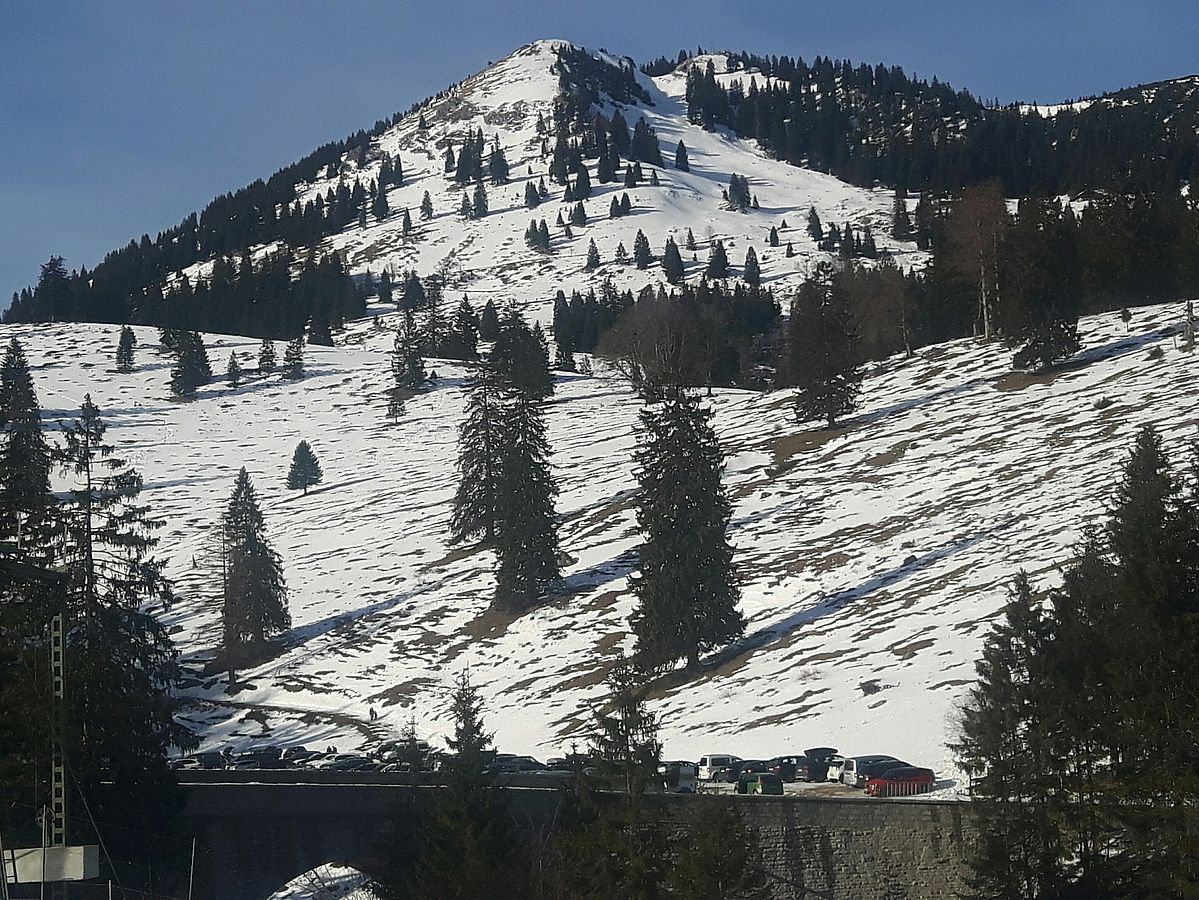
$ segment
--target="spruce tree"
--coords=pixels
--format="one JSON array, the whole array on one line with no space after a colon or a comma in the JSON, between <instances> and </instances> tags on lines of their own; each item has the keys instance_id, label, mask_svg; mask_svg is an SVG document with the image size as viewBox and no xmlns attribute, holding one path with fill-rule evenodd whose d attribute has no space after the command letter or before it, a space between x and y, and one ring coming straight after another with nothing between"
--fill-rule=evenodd
<instances>
[{"instance_id":1,"label":"spruce tree","mask_svg":"<svg viewBox=\"0 0 1199 900\"><path fill-rule=\"evenodd\" d=\"M696 242L691 228L688 228L687 231L685 245L685 249L692 252L697 250Z\"/></svg>"},{"instance_id":2,"label":"spruce tree","mask_svg":"<svg viewBox=\"0 0 1199 900\"><path fill-rule=\"evenodd\" d=\"M522 613L538 605L559 581L558 546L554 520L554 498L557 492L548 461L549 449L540 399L519 389L510 394L499 410L501 441L499 449L494 543L497 559L495 606L508 613Z\"/></svg>"},{"instance_id":3,"label":"spruce tree","mask_svg":"<svg viewBox=\"0 0 1199 900\"><path fill-rule=\"evenodd\" d=\"M423 387L428 380L421 351L421 342L412 310L405 309L403 326L397 330L394 342L391 362L394 385L396 389L406 391L416 391Z\"/></svg>"},{"instance_id":4,"label":"spruce tree","mask_svg":"<svg viewBox=\"0 0 1199 900\"><path fill-rule=\"evenodd\" d=\"M609 218L614 219L619 218L622 214L619 201L617 197L613 194L609 209Z\"/></svg>"},{"instance_id":5,"label":"spruce tree","mask_svg":"<svg viewBox=\"0 0 1199 900\"><path fill-rule=\"evenodd\" d=\"M470 197L464 191L459 208L459 214L462 219L471 219L473 215L473 208Z\"/></svg>"},{"instance_id":6,"label":"spruce tree","mask_svg":"<svg viewBox=\"0 0 1199 900\"><path fill-rule=\"evenodd\" d=\"M526 208L531 209L535 208L540 205L541 199L534 184L530 181L525 183L524 200L524 204Z\"/></svg>"},{"instance_id":7,"label":"spruce tree","mask_svg":"<svg viewBox=\"0 0 1199 900\"><path fill-rule=\"evenodd\" d=\"M905 241L910 239L912 232L912 225L906 202L906 192L897 189L894 196L891 229L892 239Z\"/></svg>"},{"instance_id":8,"label":"spruce tree","mask_svg":"<svg viewBox=\"0 0 1199 900\"><path fill-rule=\"evenodd\" d=\"M825 235L820 218L814 206L809 209L807 220L807 230L809 235L813 241L819 244L825 239Z\"/></svg>"},{"instance_id":9,"label":"spruce tree","mask_svg":"<svg viewBox=\"0 0 1199 900\"><path fill-rule=\"evenodd\" d=\"M627 252L624 246L623 242L619 242L614 255L614 262L623 266L627 266L630 260Z\"/></svg>"},{"instance_id":10,"label":"spruce tree","mask_svg":"<svg viewBox=\"0 0 1199 900\"><path fill-rule=\"evenodd\" d=\"M508 400L510 391L491 365L485 362L468 380L466 390L466 412L459 429L457 466L459 482L453 505L450 530L454 542L477 538L490 544L495 540L499 483L498 460L503 439L500 409Z\"/></svg>"},{"instance_id":11,"label":"spruce tree","mask_svg":"<svg viewBox=\"0 0 1199 900\"><path fill-rule=\"evenodd\" d=\"M301 440L296 446L286 481L288 489L302 489L305 496L309 487L320 483L323 478L323 473L315 454L307 441Z\"/></svg>"},{"instance_id":12,"label":"spruce tree","mask_svg":"<svg viewBox=\"0 0 1199 900\"><path fill-rule=\"evenodd\" d=\"M722 241L717 239L711 251L705 273L707 278L713 280L728 278L728 261L726 252Z\"/></svg>"},{"instance_id":13,"label":"spruce tree","mask_svg":"<svg viewBox=\"0 0 1199 900\"><path fill-rule=\"evenodd\" d=\"M228 361L226 372L226 382L232 388L236 388L240 385L242 376L242 370L235 351L231 351Z\"/></svg>"},{"instance_id":14,"label":"spruce tree","mask_svg":"<svg viewBox=\"0 0 1199 900\"><path fill-rule=\"evenodd\" d=\"M802 285L792 305L788 331L787 354L784 369L789 382L798 388L795 399L795 413L799 422L825 418L828 428L834 427L837 419L856 408L862 375L858 365L857 336L845 291L828 263L820 263L813 276Z\"/></svg>"},{"instance_id":15,"label":"spruce tree","mask_svg":"<svg viewBox=\"0 0 1199 900\"><path fill-rule=\"evenodd\" d=\"M690 172L687 149L681 139L677 144L674 164L677 171Z\"/></svg>"},{"instance_id":16,"label":"spruce tree","mask_svg":"<svg viewBox=\"0 0 1199 900\"><path fill-rule=\"evenodd\" d=\"M493 300L489 298L485 304L479 320L479 336L481 340L492 342L497 339L499 332L499 317Z\"/></svg>"},{"instance_id":17,"label":"spruce tree","mask_svg":"<svg viewBox=\"0 0 1199 900\"><path fill-rule=\"evenodd\" d=\"M639 229L635 237L633 247L633 259L638 269L646 269L654 259L647 239L643 232Z\"/></svg>"},{"instance_id":18,"label":"spruce tree","mask_svg":"<svg viewBox=\"0 0 1199 900\"><path fill-rule=\"evenodd\" d=\"M270 339L264 338L261 344L258 359L258 370L260 374L265 374L274 371L277 361L274 343Z\"/></svg>"},{"instance_id":19,"label":"spruce tree","mask_svg":"<svg viewBox=\"0 0 1199 900\"><path fill-rule=\"evenodd\" d=\"M522 393L535 399L544 399L553 392L553 381L549 366L548 349L538 329L531 329L515 310L511 309L505 315L499 326L499 331L490 355L490 360L499 376Z\"/></svg>"},{"instance_id":20,"label":"spruce tree","mask_svg":"<svg viewBox=\"0 0 1199 900\"><path fill-rule=\"evenodd\" d=\"M631 580L640 605L632 620L638 661L647 668L663 668L683 658L690 669L697 669L701 653L724 645L742 636L745 622L737 608L739 591L726 532L732 511L721 481L723 457L711 423L711 414L693 397L682 391L641 412L642 441L635 455L639 488L637 520L644 537L638 551L640 572Z\"/></svg>"},{"instance_id":21,"label":"spruce tree","mask_svg":"<svg viewBox=\"0 0 1199 900\"><path fill-rule=\"evenodd\" d=\"M433 214L433 208L429 191L425 190L420 206L420 218L423 220L428 220L432 218Z\"/></svg>"},{"instance_id":22,"label":"spruce tree","mask_svg":"<svg viewBox=\"0 0 1199 900\"><path fill-rule=\"evenodd\" d=\"M584 271L592 271L600 266L600 256L593 238L589 243L586 259L584 267Z\"/></svg>"},{"instance_id":23,"label":"spruce tree","mask_svg":"<svg viewBox=\"0 0 1199 900\"><path fill-rule=\"evenodd\" d=\"M406 207L402 211L401 226L401 231L403 236L408 236L411 232L413 227L411 217L408 208Z\"/></svg>"},{"instance_id":24,"label":"spruce tree","mask_svg":"<svg viewBox=\"0 0 1199 900\"><path fill-rule=\"evenodd\" d=\"M222 530L226 572L224 589L223 620L224 647L230 671L243 657L243 650L247 644L253 652L259 652L268 639L290 627L291 621L287 606L288 594L279 556L270 546L265 537L265 524L255 490L244 466L240 471L231 497L222 520Z\"/></svg>"},{"instance_id":25,"label":"spruce tree","mask_svg":"<svg viewBox=\"0 0 1199 900\"><path fill-rule=\"evenodd\" d=\"M375 192L371 207L371 213L377 220L381 221L385 219L389 212L389 208L385 186L380 185Z\"/></svg>"},{"instance_id":26,"label":"spruce tree","mask_svg":"<svg viewBox=\"0 0 1199 900\"><path fill-rule=\"evenodd\" d=\"M173 394L180 397L189 398L194 397L198 388L211 380L212 372L201 336L196 332L185 332L180 337L176 353L176 363L172 370L170 386Z\"/></svg>"},{"instance_id":27,"label":"spruce tree","mask_svg":"<svg viewBox=\"0 0 1199 900\"><path fill-rule=\"evenodd\" d=\"M760 286L761 280L760 268L756 252L752 246L747 249L743 273L743 279L746 284L752 288L756 288Z\"/></svg>"},{"instance_id":28,"label":"spruce tree","mask_svg":"<svg viewBox=\"0 0 1199 900\"><path fill-rule=\"evenodd\" d=\"M772 225L769 233L768 242L770 247L779 247L780 241L777 227Z\"/></svg>"},{"instance_id":29,"label":"spruce tree","mask_svg":"<svg viewBox=\"0 0 1199 900\"><path fill-rule=\"evenodd\" d=\"M668 236L664 250L663 259L663 267L665 278L669 284L681 284L684 279L684 267L678 247L673 238Z\"/></svg>"},{"instance_id":30,"label":"spruce tree","mask_svg":"<svg viewBox=\"0 0 1199 900\"><path fill-rule=\"evenodd\" d=\"M471 218L479 219L487 216L489 211L487 192L484 186L481 182L476 184L473 196L473 201L471 205Z\"/></svg>"},{"instance_id":31,"label":"spruce tree","mask_svg":"<svg viewBox=\"0 0 1199 900\"><path fill-rule=\"evenodd\" d=\"M492 735L485 730L482 717L483 703L465 671L456 681L450 704L455 733L446 741L453 755L447 786L433 797L431 812L423 826L421 847L410 876L398 873L383 886L385 900L414 897L445 898L519 897L527 893L528 879L521 866L524 860L504 793L496 788L486 769L493 756Z\"/></svg>"},{"instance_id":32,"label":"spruce tree","mask_svg":"<svg viewBox=\"0 0 1199 900\"><path fill-rule=\"evenodd\" d=\"M46 524L52 508L49 481L51 450L42 433L40 408L22 344L14 337L9 342L0 371L0 538L16 541L19 550L26 547L29 540L39 543L36 536Z\"/></svg>"},{"instance_id":33,"label":"spruce tree","mask_svg":"<svg viewBox=\"0 0 1199 900\"><path fill-rule=\"evenodd\" d=\"M66 613L70 621L68 739L67 753L77 781L84 785L103 776L125 787L164 778L167 749L195 747L194 736L173 717L180 704L171 695L179 674L176 652L166 630L151 611L153 605L169 608L174 598L171 584L163 574L163 562L154 555L158 540L154 533L159 524L148 505L141 503L142 477L104 441L106 427L89 394L84 399L78 419L64 429L60 462L71 480L69 499L62 512L63 528L59 561L67 575Z\"/></svg>"},{"instance_id":34,"label":"spruce tree","mask_svg":"<svg viewBox=\"0 0 1199 900\"><path fill-rule=\"evenodd\" d=\"M287 344L283 359L283 373L286 378L292 380L298 380L304 377L304 335L302 333Z\"/></svg>"},{"instance_id":35,"label":"spruce tree","mask_svg":"<svg viewBox=\"0 0 1199 900\"><path fill-rule=\"evenodd\" d=\"M116 353L116 362L117 370L122 373L128 373L132 371L134 363L134 351L136 344L136 338L131 328L127 325L122 328Z\"/></svg>"}]
</instances>

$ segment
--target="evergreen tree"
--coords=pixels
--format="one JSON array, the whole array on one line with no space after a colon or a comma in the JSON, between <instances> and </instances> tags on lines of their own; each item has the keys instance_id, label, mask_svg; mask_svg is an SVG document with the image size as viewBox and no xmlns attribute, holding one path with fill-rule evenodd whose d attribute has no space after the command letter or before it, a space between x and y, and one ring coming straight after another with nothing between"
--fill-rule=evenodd
<instances>
[{"instance_id":1,"label":"evergreen tree","mask_svg":"<svg viewBox=\"0 0 1199 900\"><path fill-rule=\"evenodd\" d=\"M632 206L628 193L624 192L621 197L620 204L621 215L627 215L632 211Z\"/></svg>"},{"instance_id":2,"label":"evergreen tree","mask_svg":"<svg viewBox=\"0 0 1199 900\"><path fill-rule=\"evenodd\" d=\"M730 182L727 191L728 205L730 209L741 211L748 209L751 205L751 197L747 179L735 173L730 176Z\"/></svg>"},{"instance_id":3,"label":"evergreen tree","mask_svg":"<svg viewBox=\"0 0 1199 900\"><path fill-rule=\"evenodd\" d=\"M795 255L794 247L790 241L788 241L786 246L785 253L785 258L793 258Z\"/></svg>"},{"instance_id":4,"label":"evergreen tree","mask_svg":"<svg viewBox=\"0 0 1199 900\"><path fill-rule=\"evenodd\" d=\"M258 359L258 370L260 374L264 374L272 372L276 365L276 353L273 341L269 339L264 338L261 344Z\"/></svg>"},{"instance_id":5,"label":"evergreen tree","mask_svg":"<svg viewBox=\"0 0 1199 900\"><path fill-rule=\"evenodd\" d=\"M681 139L677 144L674 164L677 171L690 172L687 149Z\"/></svg>"},{"instance_id":6,"label":"evergreen tree","mask_svg":"<svg viewBox=\"0 0 1199 900\"><path fill-rule=\"evenodd\" d=\"M510 613L522 613L536 606L559 581L558 546L554 523L554 498L557 492L548 461L549 451L540 399L522 390L515 390L499 408L501 441L499 449L494 545L497 557L495 607Z\"/></svg>"},{"instance_id":7,"label":"evergreen tree","mask_svg":"<svg viewBox=\"0 0 1199 900\"><path fill-rule=\"evenodd\" d=\"M726 252L722 241L718 239L711 250L705 274L707 278L713 280L728 278L728 261Z\"/></svg>"},{"instance_id":8,"label":"evergreen tree","mask_svg":"<svg viewBox=\"0 0 1199 900\"><path fill-rule=\"evenodd\" d=\"M305 496L309 487L320 483L323 478L323 473L316 456L308 442L301 440L296 447L286 481L287 487L292 490L302 489Z\"/></svg>"},{"instance_id":9,"label":"evergreen tree","mask_svg":"<svg viewBox=\"0 0 1199 900\"><path fill-rule=\"evenodd\" d=\"M381 185L376 189L371 206L371 213L377 220L381 221L385 219L389 212L389 206L386 193L386 187Z\"/></svg>"},{"instance_id":10,"label":"evergreen tree","mask_svg":"<svg viewBox=\"0 0 1199 900\"><path fill-rule=\"evenodd\" d=\"M476 184L474 191L473 200L471 207L471 217L478 219L487 216L489 211L487 194L484 186L481 182Z\"/></svg>"},{"instance_id":11,"label":"evergreen tree","mask_svg":"<svg viewBox=\"0 0 1199 900\"><path fill-rule=\"evenodd\" d=\"M665 246L663 258L663 269L667 282L671 284L681 284L684 279L684 267L678 247L672 237L668 237Z\"/></svg>"},{"instance_id":12,"label":"evergreen tree","mask_svg":"<svg viewBox=\"0 0 1199 900\"><path fill-rule=\"evenodd\" d=\"M906 202L906 192L900 189L895 192L893 204L891 231L892 238L896 240L905 241L910 239L912 232L912 225Z\"/></svg>"},{"instance_id":13,"label":"evergreen tree","mask_svg":"<svg viewBox=\"0 0 1199 900\"><path fill-rule=\"evenodd\" d=\"M165 628L150 610L153 604L168 609L174 598L171 584L163 575L163 562L155 557L157 520L140 500L142 477L104 441L106 427L90 396L85 396L78 419L64 429L60 462L71 480L68 501L63 508L58 563L67 576L67 596L59 598L71 623L68 635L69 680L65 754L72 764L74 781L83 787L104 778L128 790L142 784L144 803L153 795L166 799L150 785L166 783L165 757L169 748L189 749L197 744L191 733L174 719L180 704L171 696L179 675L177 655Z\"/></svg>"},{"instance_id":14,"label":"evergreen tree","mask_svg":"<svg viewBox=\"0 0 1199 900\"><path fill-rule=\"evenodd\" d=\"M699 811L689 817L685 825L671 836L671 865L666 868L664 885L667 896L689 900L767 900L771 895L761 858L761 852L755 834L746 827L738 811L730 805L722 805ZM722 848L720 853L712 853L714 847Z\"/></svg>"},{"instance_id":15,"label":"evergreen tree","mask_svg":"<svg viewBox=\"0 0 1199 900\"><path fill-rule=\"evenodd\" d=\"M198 388L211 380L212 372L201 336L196 332L186 332L181 336L177 351L176 364L172 370L171 381L171 390L174 395L186 398L194 397Z\"/></svg>"},{"instance_id":16,"label":"evergreen tree","mask_svg":"<svg viewBox=\"0 0 1199 900\"><path fill-rule=\"evenodd\" d=\"M587 223L586 211L583 203L579 201L572 207L569 218L569 225L585 226Z\"/></svg>"},{"instance_id":17,"label":"evergreen tree","mask_svg":"<svg viewBox=\"0 0 1199 900\"><path fill-rule=\"evenodd\" d=\"M650 173L650 186L655 187L660 186L660 182L658 174L656 169L652 169Z\"/></svg>"},{"instance_id":18,"label":"evergreen tree","mask_svg":"<svg viewBox=\"0 0 1199 900\"><path fill-rule=\"evenodd\" d=\"M489 176L492 184L496 186L506 184L509 179L509 166L504 153L497 141L493 143L488 163Z\"/></svg>"},{"instance_id":19,"label":"evergreen tree","mask_svg":"<svg viewBox=\"0 0 1199 900\"><path fill-rule=\"evenodd\" d=\"M473 215L473 208L470 197L464 192L462 198L459 209L460 216L464 219L470 219Z\"/></svg>"},{"instance_id":20,"label":"evergreen tree","mask_svg":"<svg viewBox=\"0 0 1199 900\"><path fill-rule=\"evenodd\" d=\"M640 605L632 620L638 660L647 668L662 668L684 658L690 670L698 667L700 654L741 637L745 622L736 607L740 596L726 533L732 510L721 483L723 457L711 424L711 413L686 393L678 392L657 406L647 406L640 415L644 437L636 455L639 488L637 521L644 537L639 549L640 572L631 580Z\"/></svg>"},{"instance_id":21,"label":"evergreen tree","mask_svg":"<svg viewBox=\"0 0 1199 900\"><path fill-rule=\"evenodd\" d=\"M428 380L421 351L421 342L412 310L405 309L403 326L397 330L394 342L391 362L394 385L397 390L406 391L416 391L423 387Z\"/></svg>"},{"instance_id":22,"label":"evergreen tree","mask_svg":"<svg viewBox=\"0 0 1199 900\"><path fill-rule=\"evenodd\" d=\"M685 244L685 249L691 252L695 252L697 249L696 242L691 228L688 227Z\"/></svg>"},{"instance_id":23,"label":"evergreen tree","mask_svg":"<svg viewBox=\"0 0 1199 900\"><path fill-rule=\"evenodd\" d=\"M768 242L770 247L778 247L780 244L780 240L777 227L772 225L769 233Z\"/></svg>"},{"instance_id":24,"label":"evergreen tree","mask_svg":"<svg viewBox=\"0 0 1199 900\"><path fill-rule=\"evenodd\" d=\"M485 731L482 717L483 701L464 672L456 682L450 709L454 724L454 736L446 741L454 756L447 785L433 800L431 812L422 829L422 839L411 879L400 875L384 886L384 898L440 898L462 900L486 897L515 897L524 895L527 885L519 839L513 832L513 818L503 794L488 777L486 768L493 755L491 734Z\"/></svg>"},{"instance_id":25,"label":"evergreen tree","mask_svg":"<svg viewBox=\"0 0 1199 900\"><path fill-rule=\"evenodd\" d=\"M260 652L263 644L272 636L289 628L291 621L287 605L288 595L279 556L270 546L265 537L265 524L255 490L244 466L240 472L222 520L222 530L225 564L223 619L224 647L230 672L242 660L246 644L253 652Z\"/></svg>"},{"instance_id":26,"label":"evergreen tree","mask_svg":"<svg viewBox=\"0 0 1199 900\"><path fill-rule=\"evenodd\" d=\"M240 385L242 376L242 370L235 351L231 351L228 361L226 372L226 382L232 388L236 388Z\"/></svg>"},{"instance_id":27,"label":"evergreen tree","mask_svg":"<svg viewBox=\"0 0 1199 900\"><path fill-rule=\"evenodd\" d=\"M809 208L807 230L809 235L813 241L819 244L826 239L820 218L814 206Z\"/></svg>"},{"instance_id":28,"label":"evergreen tree","mask_svg":"<svg viewBox=\"0 0 1199 900\"><path fill-rule=\"evenodd\" d=\"M743 273L743 281L752 288L759 288L761 280L760 268L756 252L752 246L747 249Z\"/></svg>"},{"instance_id":29,"label":"evergreen tree","mask_svg":"<svg viewBox=\"0 0 1199 900\"><path fill-rule=\"evenodd\" d=\"M630 260L627 252L622 242L619 242L614 255L614 262L623 266L627 266Z\"/></svg>"},{"instance_id":30,"label":"evergreen tree","mask_svg":"<svg viewBox=\"0 0 1199 900\"><path fill-rule=\"evenodd\" d=\"M584 267L584 271L592 271L599 267L601 261L599 255L594 239L590 240Z\"/></svg>"},{"instance_id":31,"label":"evergreen tree","mask_svg":"<svg viewBox=\"0 0 1199 900\"><path fill-rule=\"evenodd\" d=\"M283 356L283 373L286 378L292 380L298 380L304 377L304 336L302 333L288 343Z\"/></svg>"},{"instance_id":32,"label":"evergreen tree","mask_svg":"<svg viewBox=\"0 0 1199 900\"><path fill-rule=\"evenodd\" d=\"M128 373L132 371L134 363L134 351L136 344L136 338L131 328L127 325L122 328L116 353L116 360L117 370L122 373Z\"/></svg>"},{"instance_id":33,"label":"evergreen tree","mask_svg":"<svg viewBox=\"0 0 1199 900\"><path fill-rule=\"evenodd\" d=\"M578 173L572 191L572 200L581 201L590 197L592 193L592 187L587 167L583 166Z\"/></svg>"},{"instance_id":34,"label":"evergreen tree","mask_svg":"<svg viewBox=\"0 0 1199 900\"><path fill-rule=\"evenodd\" d=\"M488 544L493 543L496 535L499 482L499 465L500 447L503 441L501 408L509 399L510 390L490 364L484 364L467 382L466 412L459 429L457 468L459 475L459 482L453 505L451 521L451 537L454 542L480 537Z\"/></svg>"},{"instance_id":35,"label":"evergreen tree","mask_svg":"<svg viewBox=\"0 0 1199 900\"><path fill-rule=\"evenodd\" d=\"M619 218L622 214L621 207L618 199L614 194L610 203L609 214L609 218L614 219Z\"/></svg>"},{"instance_id":36,"label":"evergreen tree","mask_svg":"<svg viewBox=\"0 0 1199 900\"><path fill-rule=\"evenodd\" d=\"M493 300L489 298L485 304L479 320L479 335L480 339L488 342L495 341L499 334L499 317Z\"/></svg>"},{"instance_id":37,"label":"evergreen tree","mask_svg":"<svg viewBox=\"0 0 1199 900\"><path fill-rule=\"evenodd\" d=\"M534 184L530 181L525 183L524 200L524 204L526 208L531 209L535 208L540 205L541 199Z\"/></svg>"},{"instance_id":38,"label":"evergreen tree","mask_svg":"<svg viewBox=\"0 0 1199 900\"><path fill-rule=\"evenodd\" d=\"M638 269L646 269L653 262L653 257L648 240L642 231L639 229L635 237L633 247L633 259Z\"/></svg>"},{"instance_id":39,"label":"evergreen tree","mask_svg":"<svg viewBox=\"0 0 1199 900\"><path fill-rule=\"evenodd\" d=\"M538 329L531 329L515 310L509 310L500 323L499 331L490 355L490 360L499 376L523 394L535 399L543 399L553 392L553 379L549 368L548 347Z\"/></svg>"},{"instance_id":40,"label":"evergreen tree","mask_svg":"<svg viewBox=\"0 0 1199 900\"><path fill-rule=\"evenodd\" d=\"M796 417L801 423L813 419L826 419L829 428L834 427L837 419L856 408L862 375L858 365L857 337L844 288L838 283L829 264L820 262L813 276L802 285L792 306L788 331L787 358L783 364L790 382L798 388L795 400Z\"/></svg>"},{"instance_id":41,"label":"evergreen tree","mask_svg":"<svg viewBox=\"0 0 1199 900\"><path fill-rule=\"evenodd\" d=\"M425 190L420 206L420 218L423 220L428 220L432 218L433 214L433 208L429 191Z\"/></svg>"},{"instance_id":42,"label":"evergreen tree","mask_svg":"<svg viewBox=\"0 0 1199 900\"><path fill-rule=\"evenodd\" d=\"M0 539L14 540L21 551L28 546L27 541L32 540L36 547L39 528L47 524L51 508L49 477L52 454L42 432L40 408L23 348L16 338L11 338L0 371Z\"/></svg>"},{"instance_id":43,"label":"evergreen tree","mask_svg":"<svg viewBox=\"0 0 1199 900\"><path fill-rule=\"evenodd\" d=\"M413 226L410 214L408 208L406 207L402 210L401 229L402 235L406 237L411 233Z\"/></svg>"}]
</instances>

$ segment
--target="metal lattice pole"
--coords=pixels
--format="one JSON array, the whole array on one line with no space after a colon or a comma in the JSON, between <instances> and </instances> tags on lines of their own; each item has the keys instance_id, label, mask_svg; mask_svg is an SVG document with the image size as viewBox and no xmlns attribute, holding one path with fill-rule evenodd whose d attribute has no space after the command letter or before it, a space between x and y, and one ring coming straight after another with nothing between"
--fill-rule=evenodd
<instances>
[{"instance_id":1,"label":"metal lattice pole","mask_svg":"<svg viewBox=\"0 0 1199 900\"><path fill-rule=\"evenodd\" d=\"M60 612L50 620L50 657L53 693L51 716L51 731L52 741L50 846L66 846L67 809L64 737L65 697L65 650L64 617Z\"/></svg>"}]
</instances>

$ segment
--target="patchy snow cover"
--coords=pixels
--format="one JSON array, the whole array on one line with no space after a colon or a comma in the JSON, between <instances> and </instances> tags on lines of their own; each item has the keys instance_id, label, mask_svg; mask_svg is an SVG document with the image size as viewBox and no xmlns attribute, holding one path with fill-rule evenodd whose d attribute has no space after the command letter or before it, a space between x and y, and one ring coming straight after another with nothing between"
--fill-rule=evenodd
<instances>
[{"instance_id":1,"label":"patchy snow cover","mask_svg":"<svg viewBox=\"0 0 1199 900\"><path fill-rule=\"evenodd\" d=\"M385 425L390 333L364 321L352 325L338 348L308 348L309 375L299 382L253 377L236 390L214 382L191 404L168 400L168 362L150 329L138 329L137 371L121 376L111 366L119 329L96 325L5 326L0 339L19 338L28 350L48 427L68 418L89 391L110 425L109 438L142 469L146 498L166 520L161 546L181 599L165 616L191 670L189 719L210 746L272 741L349 749L394 735L411 715L422 735L440 741L450 727L446 702L454 676L467 667L487 701L487 721L503 750L550 755L583 738L583 725L602 698L604 669L632 643L626 629L635 601L627 585L636 547L631 456L638 401L621 381L606 377L563 376L547 409L564 549L571 555L563 594L546 607L512 621L490 613L493 554L446 544L464 370L439 361L437 387L413 400L398 426ZM735 508L730 532L741 574L748 636L701 677L665 685L654 695L668 757L689 758L717 749L753 758L829 744L851 753L887 752L946 773L952 764L944 745L983 638L1005 597L1007 580L1020 568L1051 584L1085 525L1097 521L1136 428L1152 422L1175 453L1194 432L1190 385L1195 359L1175 349L1172 329L1183 313L1181 305L1136 309L1128 334L1116 313L1083 320L1084 352L1076 364L1047 377L1010 373L1010 351L962 339L873 367L864 382L863 408L837 431L802 430L788 411L790 394L717 391L711 402L728 461L726 483ZM218 643L218 584L210 538L243 464L259 490L271 539L284 560L294 623L277 658L241 675L248 685L231 696L221 678L200 673ZM326 480L306 496L283 487L290 456L300 438L313 444ZM245 357L256 345L241 337L207 336L215 369L234 348Z\"/></svg>"}]
</instances>

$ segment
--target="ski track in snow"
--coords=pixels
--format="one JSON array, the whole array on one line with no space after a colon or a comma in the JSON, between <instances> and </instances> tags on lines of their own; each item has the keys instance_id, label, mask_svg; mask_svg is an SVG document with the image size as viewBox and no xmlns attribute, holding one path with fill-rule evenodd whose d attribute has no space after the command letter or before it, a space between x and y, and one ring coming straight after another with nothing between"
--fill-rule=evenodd
<instances>
[{"instance_id":1,"label":"ski track in snow","mask_svg":"<svg viewBox=\"0 0 1199 900\"><path fill-rule=\"evenodd\" d=\"M377 307L339 336L339 348L307 347L307 377L297 383L253 374L236 390L217 379L188 404L169 399L169 363L152 329L139 328L136 372L123 376L112 370L118 327L91 325L4 326L27 347L48 426L72 417L89 391L110 427L109 438L145 475L145 497L165 519L160 545L181 598L164 616L190 669L187 718L209 746L270 741L349 749L395 734L410 715L422 735L437 740L449 731L448 696L454 677L466 667L487 700L486 717L501 750L551 755L585 739L581 729L602 699L605 669L632 643L626 627L635 603L626 580L636 557L632 462L638 401L623 382L609 377L561 376L547 410L564 550L572 556L561 597L514 622L490 613L493 554L446 544L465 370L436 360L437 386L413 400L397 426L385 419L394 308ZM964 339L872 366L864 383L863 407L836 431L803 430L792 420L789 392L717 391L711 402L728 463L725 481L735 508L730 533L742 579L747 636L703 676L656 693L667 757L692 758L711 751L766 757L830 743L848 753L887 752L948 773L954 768L944 745L985 634L1003 603L1009 578L1021 568L1050 585L1087 524L1098 521L1136 427L1155 423L1176 453L1194 430L1188 392L1192 359L1172 345L1180 305L1137 309L1128 332L1115 314L1084 320L1081 362L1048 377L1012 374L1009 350ZM641 79L655 106L625 110L631 127L642 113L658 133L668 165L680 137L688 146L692 172L659 170L662 186L631 189L633 215L608 221L609 200L624 187L598 184L587 206L591 222L567 241L553 228L554 255L542 258L520 238L531 216L554 223L562 190L534 212L523 209L524 181L546 172L534 126L538 110L548 118L557 84L551 42L538 42L493 65L425 108L427 131L409 115L375 142L402 157L407 181L389 192L392 217L333 237L324 246L345 251L355 273L392 267L449 273L448 298L515 300L531 318L548 323L554 290L594 287L610 274L618 288L638 289L661 273L604 265L597 274L580 271L592 237L605 260L643 228L657 255L671 233L681 246L688 226L700 244L697 262L682 251L692 280L706 263L706 229L723 238L736 270L751 242L758 250L765 282L784 299L822 255L804 232L807 207L815 205L825 223L873 224L877 241L907 267L927 257L886 237L892 195L777 162L724 132L707 132L686 122L682 74ZM219 638L213 531L242 465L249 470L264 506L270 540L283 557L294 623L277 658L241 675L249 685L230 697L222 679L200 675ZM491 215L465 223L456 214L462 192L441 175L444 140L481 125L505 145L514 181L489 191ZM327 480L304 496L283 487L292 451L301 438L313 444ZM733 171L747 176L763 209L745 214L721 209L721 191ZM231 349L254 365L256 340L208 334L208 354L219 373ZM798 256L765 245L769 227L785 218ZM399 234L399 208L409 206L418 232L405 242ZM420 224L416 208L428 188L437 214ZM320 181L300 191L309 197L331 185Z\"/></svg>"}]
</instances>

